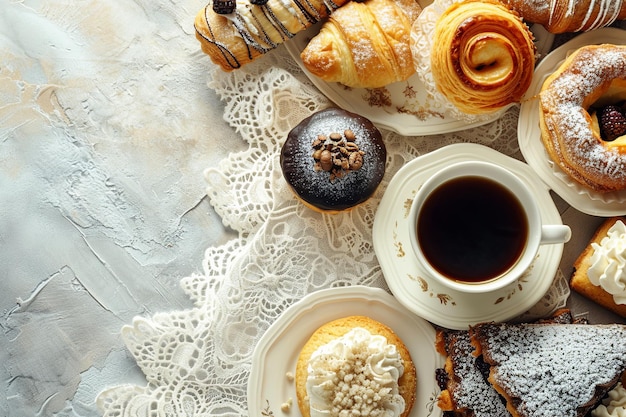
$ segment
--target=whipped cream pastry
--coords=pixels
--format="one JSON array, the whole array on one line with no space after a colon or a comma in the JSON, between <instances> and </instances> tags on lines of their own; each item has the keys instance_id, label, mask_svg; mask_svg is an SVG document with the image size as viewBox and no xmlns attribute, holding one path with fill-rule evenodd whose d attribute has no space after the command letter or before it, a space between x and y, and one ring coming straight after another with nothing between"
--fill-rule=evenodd
<instances>
[{"instance_id":1,"label":"whipped cream pastry","mask_svg":"<svg viewBox=\"0 0 626 417\"><path fill-rule=\"evenodd\" d=\"M603 238L600 244L592 243L594 251L591 260L591 266L588 271L588 277L591 283L600 287L612 295L616 304L626 304L626 225L620 219L608 231L607 236Z\"/></svg>"},{"instance_id":2,"label":"whipped cream pastry","mask_svg":"<svg viewBox=\"0 0 626 417\"><path fill-rule=\"evenodd\" d=\"M389 344L384 336L373 335L365 329L357 327L342 336L319 348L312 354L308 366L307 393L309 397L311 417L352 416L355 411L361 416L398 417L405 410L405 401L399 393L398 382L404 371L403 362L395 345Z\"/></svg>"},{"instance_id":3,"label":"whipped cream pastry","mask_svg":"<svg viewBox=\"0 0 626 417\"><path fill-rule=\"evenodd\" d=\"M622 417L626 416L626 390L621 383L618 383L615 388L609 391L607 398L603 400L601 405L599 405L596 409L592 410L591 415L593 417Z\"/></svg>"}]
</instances>

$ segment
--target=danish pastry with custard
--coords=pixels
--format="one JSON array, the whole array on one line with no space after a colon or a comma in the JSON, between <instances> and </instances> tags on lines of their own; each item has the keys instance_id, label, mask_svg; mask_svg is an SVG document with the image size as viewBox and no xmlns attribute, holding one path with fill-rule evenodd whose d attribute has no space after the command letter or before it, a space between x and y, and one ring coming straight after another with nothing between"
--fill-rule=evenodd
<instances>
[{"instance_id":1,"label":"danish pastry with custard","mask_svg":"<svg viewBox=\"0 0 626 417\"><path fill-rule=\"evenodd\" d=\"M527 26L518 15L495 0L466 0L452 5L446 9L437 22L433 36L433 47L431 55L431 64L432 74L438 89L450 101L463 112L470 114L490 113L498 110L509 104L519 101L530 85L535 67L535 47L532 34Z\"/></svg>"},{"instance_id":2,"label":"danish pastry with custard","mask_svg":"<svg viewBox=\"0 0 626 417\"><path fill-rule=\"evenodd\" d=\"M584 46L575 51L547 78L542 86L539 97L539 116L542 140L550 159L574 180L594 191L602 193L626 189L626 136L604 140L597 124L593 122L592 109L599 102L607 102L626 99L626 46L608 44Z\"/></svg>"}]
</instances>

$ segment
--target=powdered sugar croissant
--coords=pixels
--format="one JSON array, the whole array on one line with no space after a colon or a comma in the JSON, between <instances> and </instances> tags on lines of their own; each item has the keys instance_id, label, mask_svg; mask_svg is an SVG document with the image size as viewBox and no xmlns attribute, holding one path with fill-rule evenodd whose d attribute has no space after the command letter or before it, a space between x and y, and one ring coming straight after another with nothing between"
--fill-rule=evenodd
<instances>
[{"instance_id":1,"label":"powdered sugar croissant","mask_svg":"<svg viewBox=\"0 0 626 417\"><path fill-rule=\"evenodd\" d=\"M499 0L504 4L518 12L526 21L540 24L552 33L579 32L587 31L607 26L617 20L626 19L626 2L622 0L550 0L540 1L518 0Z\"/></svg>"},{"instance_id":2,"label":"powdered sugar croissant","mask_svg":"<svg viewBox=\"0 0 626 417\"><path fill-rule=\"evenodd\" d=\"M328 82L338 82L350 87L376 88L409 78L415 71L410 45L410 33L412 24L422 10L415 0L367 0L363 2L351 2L335 12L302 52L301 56L304 66L314 75Z\"/></svg>"},{"instance_id":3,"label":"powdered sugar croissant","mask_svg":"<svg viewBox=\"0 0 626 417\"><path fill-rule=\"evenodd\" d=\"M264 4L253 4L247 0L239 0L234 13L220 14L214 12L211 3L197 13L195 20L196 37L200 42L203 51L217 64L225 71L232 71L252 61L275 48L301 31L326 18L335 10L350 0L269 0Z\"/></svg>"}]
</instances>

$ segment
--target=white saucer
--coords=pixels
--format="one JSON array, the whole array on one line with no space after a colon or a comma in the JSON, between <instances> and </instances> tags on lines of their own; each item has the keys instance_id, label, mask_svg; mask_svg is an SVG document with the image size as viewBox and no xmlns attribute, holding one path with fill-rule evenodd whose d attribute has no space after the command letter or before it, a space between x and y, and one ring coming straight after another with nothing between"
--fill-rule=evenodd
<instances>
[{"instance_id":1,"label":"white saucer","mask_svg":"<svg viewBox=\"0 0 626 417\"><path fill-rule=\"evenodd\" d=\"M546 56L537 67L531 84L521 105L518 126L518 139L520 149L526 161L543 181L562 198L573 207L580 211L590 215L607 217L626 214L626 190L609 193L597 193L581 185L572 179L553 162L545 150L541 137L538 102L536 96L540 91L545 79L556 70L571 51L586 45L603 43L626 44L626 31L614 28L603 28L579 35L570 41L562 45Z\"/></svg>"},{"instance_id":2,"label":"white saucer","mask_svg":"<svg viewBox=\"0 0 626 417\"><path fill-rule=\"evenodd\" d=\"M544 245L540 248L537 258L527 273L516 282L500 290L486 294L465 294L451 290L425 277L420 271L420 267L411 247L408 230L408 215L412 200L417 190L430 175L446 165L467 160L477 160L493 162L511 170L530 186L536 196L544 223L548 224L562 224L562 220L546 186L529 166L485 146L476 144L453 144L414 159L401 168L390 182L377 210L373 228L373 239L374 247L386 281L396 298L407 308L430 322L451 329L467 329L469 325L487 321L503 321L511 319L525 312L535 305L548 291L557 272L565 244ZM462 221L461 209L457 220Z\"/></svg>"},{"instance_id":3,"label":"white saucer","mask_svg":"<svg viewBox=\"0 0 626 417\"><path fill-rule=\"evenodd\" d=\"M381 289L362 286L354 286L333 289L321 290L307 296L287 309L266 332L262 337L254 351L248 387L248 405L250 417L262 416L300 416L296 398L295 383L287 377L288 372L295 375L296 362L301 349L313 332L320 326L335 319L352 315L366 315L391 327L407 346L417 370L418 385L415 404L408 417L441 417L442 411L436 406L436 397L439 391L435 377L435 370L443 366L443 358L435 350L435 330L429 323L416 316L405 308L392 296ZM281 405L292 399L291 411L285 412L281 411Z\"/></svg>"}]
</instances>

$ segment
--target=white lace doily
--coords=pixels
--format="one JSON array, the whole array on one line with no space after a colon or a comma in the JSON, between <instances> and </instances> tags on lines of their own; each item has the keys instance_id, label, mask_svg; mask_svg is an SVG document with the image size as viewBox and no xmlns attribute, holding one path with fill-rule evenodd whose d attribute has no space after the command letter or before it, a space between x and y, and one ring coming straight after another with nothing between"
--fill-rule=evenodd
<instances>
[{"instance_id":1,"label":"white lace doily","mask_svg":"<svg viewBox=\"0 0 626 417\"><path fill-rule=\"evenodd\" d=\"M502 118L488 125L457 133L424 137L404 137L392 132L383 132L388 154L387 172L376 194L365 204L347 213L336 215L322 215L306 208L293 197L282 177L279 162L280 147L288 131L306 116L332 104L311 85L283 47L233 73L214 72L208 84L226 103L225 118L249 145L246 151L232 154L218 166L206 169L207 195L224 224L238 232L239 237L222 246L207 248L203 265L203 274L183 278L181 284L196 306L190 310L158 314L149 319L139 318L121 330L124 341L148 380L147 386L126 385L113 387L99 394L97 403L104 416L247 416L246 400L247 382L255 344L264 332L286 308L307 294L323 288L360 284L387 289L373 249L371 231L377 206L389 180L404 163L418 156L451 143L466 142L482 143L513 157L520 157L517 141L517 108L509 109ZM549 293L527 317L543 315L564 304L570 289L561 274Z\"/></svg>"}]
</instances>

